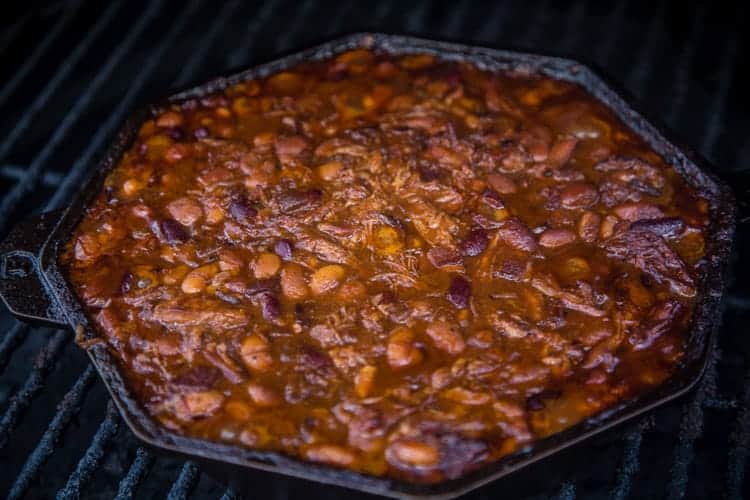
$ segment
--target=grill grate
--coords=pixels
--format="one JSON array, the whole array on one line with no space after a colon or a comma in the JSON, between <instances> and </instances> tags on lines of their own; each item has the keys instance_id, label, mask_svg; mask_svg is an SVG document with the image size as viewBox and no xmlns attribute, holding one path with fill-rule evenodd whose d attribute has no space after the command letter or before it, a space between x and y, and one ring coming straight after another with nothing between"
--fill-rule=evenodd
<instances>
[{"instance_id":1,"label":"grill grate","mask_svg":"<svg viewBox=\"0 0 750 500\"><path fill-rule=\"evenodd\" d=\"M16 67L0 67L6 77L0 89L0 110L10 119L0 125L0 237L26 212L58 208L71 196L94 157L135 105L197 78L261 60L347 31L380 30L593 58L653 109L663 111L669 122L711 159L722 161L724 172L739 171L750 154L743 142L750 125L739 90L747 80L738 68L748 47L741 27L746 19L744 11L721 14L704 3L693 13L672 14L678 5L620 2L608 7L590 0L564 6L547 0L501 1L485 8L465 0L456 3L420 1L409 5L383 1L371 10L353 1L343 7L330 2L271 0L257 5L234 0L216 9L206 0L127 2L121 0L97 8L92 1L61 2L0 26L0 54L14 54L33 40L29 53ZM206 477L194 463L156 457L137 444L110 403L104 405L93 396L103 392L94 370L76 350L67 331L31 328L14 321L3 310L0 319L0 456L6 467L0 486L11 498L96 496L185 498L195 496L233 498L237 495ZM725 327L704 379L690 397L665 406L622 430L614 431L478 492L485 496L511 491L526 497L573 499L577 497L742 497L750 438L750 343ZM279 498L309 496L313 490L340 497L344 491L267 477L258 490ZM750 300L742 286L746 271L738 269L725 316L741 326L749 320ZM62 399L50 391L66 385ZM89 31L78 29L82 19L89 20ZM740 231L739 246L747 245L747 235ZM684 32L685 38L678 42L671 34ZM659 61L671 61L666 71ZM87 441L75 443L83 432Z\"/></svg>"}]
</instances>

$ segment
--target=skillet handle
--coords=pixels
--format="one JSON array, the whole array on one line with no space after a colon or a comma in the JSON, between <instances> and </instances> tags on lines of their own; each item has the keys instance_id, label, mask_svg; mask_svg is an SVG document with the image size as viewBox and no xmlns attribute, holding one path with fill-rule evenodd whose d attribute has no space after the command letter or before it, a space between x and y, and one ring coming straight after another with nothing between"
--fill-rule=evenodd
<instances>
[{"instance_id":1,"label":"skillet handle","mask_svg":"<svg viewBox=\"0 0 750 500\"><path fill-rule=\"evenodd\" d=\"M60 211L53 211L30 217L15 226L0 244L0 298L15 317L24 322L46 326L63 327L67 325L65 318L56 301L43 274L40 264L40 255L50 234L60 219Z\"/></svg>"}]
</instances>

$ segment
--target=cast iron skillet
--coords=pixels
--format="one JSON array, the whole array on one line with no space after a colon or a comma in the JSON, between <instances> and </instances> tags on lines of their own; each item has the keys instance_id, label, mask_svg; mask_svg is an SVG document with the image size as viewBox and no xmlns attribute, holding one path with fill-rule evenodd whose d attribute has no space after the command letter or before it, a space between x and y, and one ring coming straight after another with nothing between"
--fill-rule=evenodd
<instances>
[{"instance_id":1,"label":"cast iron skillet","mask_svg":"<svg viewBox=\"0 0 750 500\"><path fill-rule=\"evenodd\" d=\"M90 176L70 205L61 210L42 214L19 224L0 245L0 296L13 314L21 320L74 328L78 342L86 349L126 423L138 438L160 450L201 462L205 468L241 489L247 489L248 467L393 497L453 497L497 479L687 392L701 377L717 331L726 271L734 229L734 198L729 188L710 173L705 161L688 149L678 147L666 137L662 129L651 124L606 82L581 63L565 59L489 49L382 34L361 33L348 36L227 77L222 77L182 91L167 98L166 103L198 97L248 79L261 78L311 59L323 59L352 48L365 47L396 53L429 53L444 59L469 61L486 70L519 70L537 72L559 79L577 83L613 110L616 115L640 136L711 203L711 220L706 239L706 271L699 283L697 303L690 326L688 347L683 360L674 375L655 390L619 404L570 428L538 441L518 452L487 465L463 477L433 485L422 485L386 478L381 478L303 461L276 452L258 451L181 436L158 425L131 394L114 359L93 328L58 262L58 256L91 201L100 190L105 177L131 143L141 123L148 118L153 107L136 112L125 124L112 145L104 151L99 163L91 166Z\"/></svg>"}]
</instances>

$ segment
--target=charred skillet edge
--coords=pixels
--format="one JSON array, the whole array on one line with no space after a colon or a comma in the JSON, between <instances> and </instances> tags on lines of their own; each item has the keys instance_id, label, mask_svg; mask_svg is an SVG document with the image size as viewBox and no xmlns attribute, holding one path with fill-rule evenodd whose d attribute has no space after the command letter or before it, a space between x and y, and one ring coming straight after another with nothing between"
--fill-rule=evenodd
<instances>
[{"instance_id":1,"label":"charred skillet edge","mask_svg":"<svg viewBox=\"0 0 750 500\"><path fill-rule=\"evenodd\" d=\"M707 171L708 163L690 150L678 148L664 136L670 136L651 124L603 80L583 64L567 59L480 48L392 35L362 33L348 36L280 59L270 63L176 93L164 101L168 103L201 96L248 79L260 78L310 59L323 59L349 49L361 47L380 49L393 53L430 53L448 60L466 60L488 70L512 70L542 73L552 77L577 83L604 103L655 150L673 164L690 185L710 201L713 219L708 229L707 247L708 263L699 284L699 293L692 321L685 358L675 374L655 390L624 402L570 428L540 441L515 454L503 458L461 478L431 485L381 478L303 461L280 453L258 451L185 437L169 431L156 423L130 394L116 361L90 323L58 262L59 254L93 197L97 195L105 178L135 137L138 127L155 106L150 106L135 113L125 124L112 146L108 148L73 202L62 214L60 223L45 245L41 255L42 269L52 292L58 299L70 325L77 331L127 424L139 438L152 446L188 457L229 464L240 469L250 467L388 496L446 498L456 496L499 478L683 394L697 382L705 368L717 330L727 267L734 230L735 203L731 190Z\"/></svg>"}]
</instances>

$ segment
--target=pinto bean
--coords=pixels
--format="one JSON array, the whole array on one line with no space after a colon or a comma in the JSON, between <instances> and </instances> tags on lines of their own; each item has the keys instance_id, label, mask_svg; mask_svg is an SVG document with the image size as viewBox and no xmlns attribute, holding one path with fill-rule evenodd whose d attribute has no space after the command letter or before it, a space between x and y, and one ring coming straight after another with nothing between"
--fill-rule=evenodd
<instances>
[{"instance_id":1,"label":"pinto bean","mask_svg":"<svg viewBox=\"0 0 750 500\"><path fill-rule=\"evenodd\" d=\"M355 384L354 393L360 398L365 398L371 394L377 372L377 367L370 365L366 365L360 369L355 378Z\"/></svg>"},{"instance_id":2,"label":"pinto bean","mask_svg":"<svg viewBox=\"0 0 750 500\"><path fill-rule=\"evenodd\" d=\"M300 211L305 211L310 210L316 207L320 204L323 197L322 191L318 189L311 189L306 191L294 190L288 190L283 192L278 196L277 200L280 210L284 213L294 213Z\"/></svg>"},{"instance_id":3,"label":"pinto bean","mask_svg":"<svg viewBox=\"0 0 750 500\"><path fill-rule=\"evenodd\" d=\"M306 458L315 462L321 462L343 467L348 466L355 462L356 458L355 454L347 448L341 446L330 444L319 444L308 447L305 453Z\"/></svg>"},{"instance_id":4,"label":"pinto bean","mask_svg":"<svg viewBox=\"0 0 750 500\"><path fill-rule=\"evenodd\" d=\"M308 148L308 142L304 137L298 136L291 136L289 137L280 137L276 140L275 149L277 156L283 161L297 156L303 152L304 150Z\"/></svg>"},{"instance_id":5,"label":"pinto bean","mask_svg":"<svg viewBox=\"0 0 750 500\"><path fill-rule=\"evenodd\" d=\"M250 398L255 405L262 408L269 408L277 406L282 402L282 400L275 391L259 383L252 382L247 384L247 391Z\"/></svg>"},{"instance_id":6,"label":"pinto bean","mask_svg":"<svg viewBox=\"0 0 750 500\"><path fill-rule=\"evenodd\" d=\"M588 211L582 214L578 222L577 227L579 237L584 241L588 243L593 243L596 239L599 233L599 228L601 221L601 217L596 213Z\"/></svg>"},{"instance_id":7,"label":"pinto bean","mask_svg":"<svg viewBox=\"0 0 750 500\"><path fill-rule=\"evenodd\" d=\"M595 204L598 199L598 193L594 186L587 183L575 182L567 185L560 193L560 202L564 208L573 209L582 209L587 208Z\"/></svg>"},{"instance_id":8,"label":"pinto bean","mask_svg":"<svg viewBox=\"0 0 750 500\"><path fill-rule=\"evenodd\" d=\"M390 462L393 458L399 464L406 464L410 466L417 467L434 466L440 461L440 452L436 447L421 441L413 439L404 438L393 442L388 447L386 451L386 456Z\"/></svg>"},{"instance_id":9,"label":"pinto bean","mask_svg":"<svg viewBox=\"0 0 750 500\"><path fill-rule=\"evenodd\" d=\"M212 278L219 270L218 265L214 263L202 266L191 271L186 275L181 284L181 289L184 293L191 294L199 293L204 290Z\"/></svg>"},{"instance_id":10,"label":"pinto bean","mask_svg":"<svg viewBox=\"0 0 750 500\"><path fill-rule=\"evenodd\" d=\"M183 397L183 401L187 410L189 417L192 418L206 417L216 412L222 405L225 397L218 391L212 390L208 391L200 391L187 393Z\"/></svg>"},{"instance_id":11,"label":"pinto bean","mask_svg":"<svg viewBox=\"0 0 750 500\"><path fill-rule=\"evenodd\" d=\"M413 332L407 328L403 327L399 327L391 332L387 346L386 352L388 364L394 369L404 368L415 365L421 361L423 356L421 352L414 343L415 337Z\"/></svg>"},{"instance_id":12,"label":"pinto bean","mask_svg":"<svg viewBox=\"0 0 750 500\"><path fill-rule=\"evenodd\" d=\"M559 140L553 144L547 157L547 162L552 166L557 168L562 166L569 161L578 142L578 139L574 137L568 137Z\"/></svg>"},{"instance_id":13,"label":"pinto bean","mask_svg":"<svg viewBox=\"0 0 750 500\"><path fill-rule=\"evenodd\" d=\"M249 370L256 372L265 372L271 369L273 365L273 359L268 342L261 337L256 335L247 337L241 342L239 351L241 359Z\"/></svg>"},{"instance_id":14,"label":"pinto bean","mask_svg":"<svg viewBox=\"0 0 750 500\"><path fill-rule=\"evenodd\" d=\"M318 174L322 179L328 182L334 181L337 177L344 166L341 162L336 161L332 161L321 165L317 168Z\"/></svg>"},{"instance_id":15,"label":"pinto bean","mask_svg":"<svg viewBox=\"0 0 750 500\"><path fill-rule=\"evenodd\" d=\"M179 113L174 111L167 111L158 117L156 121L156 126L164 128L172 128L181 126L184 122L183 116Z\"/></svg>"},{"instance_id":16,"label":"pinto bean","mask_svg":"<svg viewBox=\"0 0 750 500\"><path fill-rule=\"evenodd\" d=\"M442 396L453 401L463 404L473 406L477 406L487 404L493 399L488 393L472 391L459 387L454 387L443 392Z\"/></svg>"},{"instance_id":17,"label":"pinto bean","mask_svg":"<svg viewBox=\"0 0 750 500\"><path fill-rule=\"evenodd\" d=\"M517 192L517 186L514 180L510 177L506 175L494 173L487 176L487 182L493 190L500 194L512 194Z\"/></svg>"},{"instance_id":18,"label":"pinto bean","mask_svg":"<svg viewBox=\"0 0 750 500\"><path fill-rule=\"evenodd\" d=\"M346 269L342 266L333 264L324 266L313 273L310 282L310 289L314 295L321 295L331 291L340 285L346 274Z\"/></svg>"},{"instance_id":19,"label":"pinto bean","mask_svg":"<svg viewBox=\"0 0 750 500\"><path fill-rule=\"evenodd\" d=\"M280 282L282 291L285 297L292 300L302 300L308 295L309 291L305 278L304 270L299 264L291 263L285 266L281 273L281 278Z\"/></svg>"},{"instance_id":20,"label":"pinto bean","mask_svg":"<svg viewBox=\"0 0 750 500\"><path fill-rule=\"evenodd\" d=\"M194 200L188 197L182 197L170 202L167 206L167 210L176 221L185 226L192 226L203 214L202 206Z\"/></svg>"},{"instance_id":21,"label":"pinto bean","mask_svg":"<svg viewBox=\"0 0 750 500\"><path fill-rule=\"evenodd\" d=\"M574 242L576 238L575 233L566 229L556 228L558 229L546 229L540 236L539 241L539 245L546 248L557 248Z\"/></svg>"},{"instance_id":22,"label":"pinto bean","mask_svg":"<svg viewBox=\"0 0 750 500\"><path fill-rule=\"evenodd\" d=\"M259 255L253 263L252 266L254 274L257 279L268 279L275 275L279 270L281 266L281 260L276 254L265 252Z\"/></svg>"},{"instance_id":23,"label":"pinto bean","mask_svg":"<svg viewBox=\"0 0 750 500\"><path fill-rule=\"evenodd\" d=\"M451 355L456 355L461 353L465 347L465 343L463 337L455 327L444 321L434 321L427 326L425 333L430 337L437 348Z\"/></svg>"},{"instance_id":24,"label":"pinto bean","mask_svg":"<svg viewBox=\"0 0 750 500\"><path fill-rule=\"evenodd\" d=\"M631 222L643 220L664 218L663 212L657 206L645 203L624 203L613 208L613 212L620 218Z\"/></svg>"}]
</instances>

